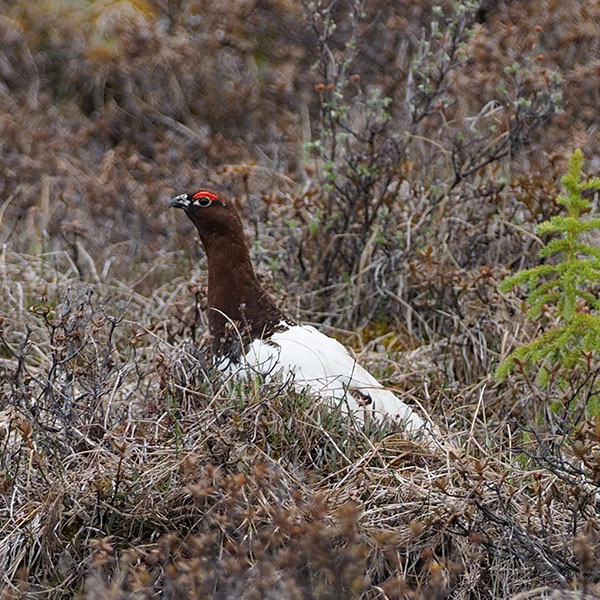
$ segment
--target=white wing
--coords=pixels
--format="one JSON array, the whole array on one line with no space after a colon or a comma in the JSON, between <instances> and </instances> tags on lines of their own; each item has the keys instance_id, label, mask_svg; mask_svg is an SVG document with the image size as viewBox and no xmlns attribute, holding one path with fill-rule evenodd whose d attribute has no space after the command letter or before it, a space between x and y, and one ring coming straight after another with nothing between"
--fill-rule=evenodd
<instances>
[{"instance_id":1,"label":"white wing","mask_svg":"<svg viewBox=\"0 0 600 600\"><path fill-rule=\"evenodd\" d=\"M431 433L433 428L410 407L381 385L376 379L356 362L343 345L310 326L294 326L274 334L267 340L255 340L247 349L244 362L237 367L237 373L243 376L251 376L253 372L269 376L292 377L297 388L309 388L321 396L337 403L345 403L348 409L364 420L367 414L380 421L386 417L401 420L408 431L427 430ZM231 366L226 371L233 372Z\"/></svg>"}]
</instances>

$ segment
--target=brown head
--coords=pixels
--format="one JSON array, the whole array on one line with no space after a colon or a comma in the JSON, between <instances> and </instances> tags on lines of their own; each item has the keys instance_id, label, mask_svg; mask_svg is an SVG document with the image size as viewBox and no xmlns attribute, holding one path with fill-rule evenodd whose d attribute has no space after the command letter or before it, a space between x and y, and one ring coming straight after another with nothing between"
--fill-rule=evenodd
<instances>
[{"instance_id":1,"label":"brown head","mask_svg":"<svg viewBox=\"0 0 600 600\"><path fill-rule=\"evenodd\" d=\"M213 349L220 354L235 354L240 345L237 343L242 332L242 337L251 339L265 335L285 318L258 283L251 263L242 223L232 200L220 192L204 189L193 192L181 194L171 200L169 206L183 209L197 229L208 259L209 281L208 285L209 325L214 338Z\"/></svg>"},{"instance_id":2,"label":"brown head","mask_svg":"<svg viewBox=\"0 0 600 600\"><path fill-rule=\"evenodd\" d=\"M188 217L196 227L198 231L205 248L215 240L222 238L229 241L244 240L244 235L242 223L232 201L220 192L202 189L195 192L182 194L172 199L169 206L183 209Z\"/></svg>"}]
</instances>

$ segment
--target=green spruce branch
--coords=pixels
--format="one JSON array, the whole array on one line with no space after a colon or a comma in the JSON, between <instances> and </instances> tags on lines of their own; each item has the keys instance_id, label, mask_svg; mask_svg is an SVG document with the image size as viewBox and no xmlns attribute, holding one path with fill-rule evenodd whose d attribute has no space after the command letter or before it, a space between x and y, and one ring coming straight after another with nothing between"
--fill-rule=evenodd
<instances>
[{"instance_id":1,"label":"green spruce branch","mask_svg":"<svg viewBox=\"0 0 600 600\"><path fill-rule=\"evenodd\" d=\"M600 283L600 249L582 240L582 235L600 228L600 218L585 217L590 211L590 203L583 195L584 190L600 190L600 177L595 177L582 181L582 169L583 157L581 150L575 150L570 159L568 172L560 180L567 193L559 196L555 201L568 209L568 216L555 216L539 225L536 232L541 235L559 235L560 237L549 242L539 253L540 258L557 257L550 262L522 271L503 280L498 289L505 293L517 286L527 286L529 290L526 300L528 318L535 319L548 310L553 316L557 324L532 341L516 349L496 368L496 377L501 381L517 367L523 372L528 372L534 364L539 366L538 383L546 386L551 380L551 375L563 368L569 369L586 368L591 358L597 355L600 350L600 301L597 290Z\"/></svg>"}]
</instances>

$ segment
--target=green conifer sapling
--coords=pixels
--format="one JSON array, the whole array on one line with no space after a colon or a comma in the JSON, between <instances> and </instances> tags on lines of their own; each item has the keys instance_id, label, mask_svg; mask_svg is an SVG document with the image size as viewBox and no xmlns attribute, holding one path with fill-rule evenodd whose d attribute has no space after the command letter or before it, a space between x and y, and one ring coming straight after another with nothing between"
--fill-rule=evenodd
<instances>
[{"instance_id":1,"label":"green conifer sapling","mask_svg":"<svg viewBox=\"0 0 600 600\"><path fill-rule=\"evenodd\" d=\"M568 173L560 180L567 193L556 198L557 203L565 206L568 211L568 216L555 216L537 226L537 233L541 235L552 234L561 236L550 241L539 253L540 258L548 259L544 264L522 271L503 280L499 286L500 291L507 292L515 286L527 286L529 290L526 298L527 316L531 319L537 319L545 310L553 319L555 324L531 342L516 349L497 367L496 376L501 381L517 366L525 372L535 365L539 366L538 381L541 385L547 385L551 380L551 376L561 370L586 369L592 358L597 357L600 350L600 300L598 293L600 282L600 249L587 241L585 234L600 228L600 217L589 217L590 203L582 193L587 190L600 190L600 177L595 177L582 181L582 168L583 156L581 150L575 150L570 159Z\"/></svg>"}]
</instances>

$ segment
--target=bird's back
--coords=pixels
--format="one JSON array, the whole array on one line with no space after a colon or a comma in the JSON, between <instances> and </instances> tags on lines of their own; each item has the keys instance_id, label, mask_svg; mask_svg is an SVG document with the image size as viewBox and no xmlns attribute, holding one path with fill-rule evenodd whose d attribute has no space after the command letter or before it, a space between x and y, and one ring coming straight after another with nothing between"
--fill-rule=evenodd
<instances>
[{"instance_id":1,"label":"bird's back","mask_svg":"<svg viewBox=\"0 0 600 600\"><path fill-rule=\"evenodd\" d=\"M345 405L348 410L363 420L367 415L379 421L386 417L401 421L409 432L428 427L428 424L406 404L383 386L354 359L340 342L320 332L312 326L296 325L275 333L267 339L256 339L248 347L242 361L238 367L228 366L229 371L234 370L247 377L256 374L293 379L295 386L301 388L309 388L320 396Z\"/></svg>"}]
</instances>

